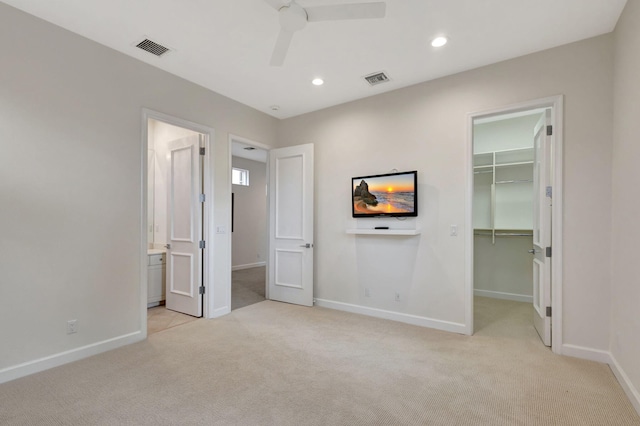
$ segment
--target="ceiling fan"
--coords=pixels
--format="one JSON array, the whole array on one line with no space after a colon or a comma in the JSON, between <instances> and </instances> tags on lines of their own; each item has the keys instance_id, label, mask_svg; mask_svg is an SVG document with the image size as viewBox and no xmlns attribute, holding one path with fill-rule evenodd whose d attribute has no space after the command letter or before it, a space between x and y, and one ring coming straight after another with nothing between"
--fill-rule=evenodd
<instances>
[{"instance_id":1,"label":"ceiling fan","mask_svg":"<svg viewBox=\"0 0 640 426\"><path fill-rule=\"evenodd\" d=\"M281 29L274 48L270 62L270 66L281 66L283 64L292 39L295 32L304 28L308 22L359 19L369 19L382 18L385 16L386 6L386 2L353 3L308 7L304 8L299 5L293 0L285 4L280 0L264 0L273 8L278 11Z\"/></svg>"}]
</instances>

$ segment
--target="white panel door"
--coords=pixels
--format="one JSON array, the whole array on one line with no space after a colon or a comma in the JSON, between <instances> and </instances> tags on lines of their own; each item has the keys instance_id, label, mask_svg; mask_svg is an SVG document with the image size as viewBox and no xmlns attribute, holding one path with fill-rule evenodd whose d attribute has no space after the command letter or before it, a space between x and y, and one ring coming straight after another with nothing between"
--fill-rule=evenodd
<instances>
[{"instance_id":1,"label":"white panel door","mask_svg":"<svg viewBox=\"0 0 640 426\"><path fill-rule=\"evenodd\" d=\"M199 199L201 187L200 135L194 135L170 142L168 147L169 157L168 178L167 182L168 220L167 236L168 242L166 266L166 308L197 317L202 317L202 297L200 290L202 279L202 256L200 246L202 231L202 206Z\"/></svg>"},{"instance_id":2,"label":"white panel door","mask_svg":"<svg viewBox=\"0 0 640 426\"><path fill-rule=\"evenodd\" d=\"M550 191L552 186L551 177L552 164L551 153L551 135L546 134L550 121L550 111L547 110L534 129L534 185L533 240L533 287L534 325L543 342L547 346L551 346L551 258L546 251L551 250L551 195Z\"/></svg>"},{"instance_id":3,"label":"white panel door","mask_svg":"<svg viewBox=\"0 0 640 426\"><path fill-rule=\"evenodd\" d=\"M268 289L269 287L269 299L307 306L313 306L313 235L314 227L313 204L313 152L313 144L270 150L270 229Z\"/></svg>"}]
</instances>

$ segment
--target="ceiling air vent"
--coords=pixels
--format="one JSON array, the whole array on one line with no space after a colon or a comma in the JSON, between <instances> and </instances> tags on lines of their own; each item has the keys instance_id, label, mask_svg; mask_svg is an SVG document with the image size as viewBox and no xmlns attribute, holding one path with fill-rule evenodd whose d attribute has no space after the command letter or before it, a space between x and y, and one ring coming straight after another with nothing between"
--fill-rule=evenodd
<instances>
[{"instance_id":1,"label":"ceiling air vent","mask_svg":"<svg viewBox=\"0 0 640 426\"><path fill-rule=\"evenodd\" d=\"M140 42L135 46L148 52L160 57L161 56L170 50L170 49L148 39L144 39L144 40Z\"/></svg>"},{"instance_id":2,"label":"ceiling air vent","mask_svg":"<svg viewBox=\"0 0 640 426\"><path fill-rule=\"evenodd\" d=\"M364 77L365 80L372 86L387 82L390 80L388 76L383 72L377 72L379 73L372 74Z\"/></svg>"}]
</instances>

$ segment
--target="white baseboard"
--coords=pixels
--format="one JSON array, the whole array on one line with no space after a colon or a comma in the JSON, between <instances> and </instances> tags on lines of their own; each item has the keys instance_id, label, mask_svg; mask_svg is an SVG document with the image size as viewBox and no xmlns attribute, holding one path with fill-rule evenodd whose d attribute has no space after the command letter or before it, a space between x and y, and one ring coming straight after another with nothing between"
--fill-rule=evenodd
<instances>
[{"instance_id":1,"label":"white baseboard","mask_svg":"<svg viewBox=\"0 0 640 426\"><path fill-rule=\"evenodd\" d=\"M583 359L609 364L611 361L611 354L609 351L601 350L568 344L563 344L561 354L566 356L570 356Z\"/></svg>"},{"instance_id":2,"label":"white baseboard","mask_svg":"<svg viewBox=\"0 0 640 426\"><path fill-rule=\"evenodd\" d=\"M408 314L390 311L374 308L322 299L314 299L314 304L317 306L370 316L379 318L392 320L415 325L462 334L466 334L466 329L465 324L456 323Z\"/></svg>"},{"instance_id":3,"label":"white baseboard","mask_svg":"<svg viewBox=\"0 0 640 426\"><path fill-rule=\"evenodd\" d=\"M31 361L0 370L0 383L4 383L13 380L58 366L72 362L126 345L144 340L145 336L140 330L136 332L77 348Z\"/></svg>"},{"instance_id":4,"label":"white baseboard","mask_svg":"<svg viewBox=\"0 0 640 426\"><path fill-rule=\"evenodd\" d=\"M627 396L640 416L640 392L635 387L625 372L619 364L614 356L610 353L610 361L609 365L611 369L624 391Z\"/></svg>"},{"instance_id":5,"label":"white baseboard","mask_svg":"<svg viewBox=\"0 0 640 426\"><path fill-rule=\"evenodd\" d=\"M493 291L488 290L474 289L474 295L477 296L493 298L498 299L515 301L522 302L533 303L533 296L524 295Z\"/></svg>"},{"instance_id":6,"label":"white baseboard","mask_svg":"<svg viewBox=\"0 0 640 426\"><path fill-rule=\"evenodd\" d=\"M230 306L223 306L225 307L218 308L214 310L209 318L210 319L217 318L228 314L232 311L231 310Z\"/></svg>"},{"instance_id":7,"label":"white baseboard","mask_svg":"<svg viewBox=\"0 0 640 426\"><path fill-rule=\"evenodd\" d=\"M239 265L232 266L232 271L242 270L247 269L258 267L266 266L266 262L257 262L255 263Z\"/></svg>"}]
</instances>

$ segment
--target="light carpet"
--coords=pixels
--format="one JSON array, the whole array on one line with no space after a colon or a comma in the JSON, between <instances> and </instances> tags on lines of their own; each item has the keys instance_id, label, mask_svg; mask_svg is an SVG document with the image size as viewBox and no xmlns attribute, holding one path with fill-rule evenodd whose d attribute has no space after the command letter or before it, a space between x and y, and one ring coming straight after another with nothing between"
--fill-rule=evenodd
<instances>
[{"instance_id":1,"label":"light carpet","mask_svg":"<svg viewBox=\"0 0 640 426\"><path fill-rule=\"evenodd\" d=\"M309 308L269 301L248 306L216 320L199 320L154 334L145 341L0 385L0 425L425 425L640 425L640 420L607 365L553 354L541 344L530 325L531 306L519 302L489 301L478 299L478 332L471 337L322 308Z\"/></svg>"},{"instance_id":2,"label":"light carpet","mask_svg":"<svg viewBox=\"0 0 640 426\"><path fill-rule=\"evenodd\" d=\"M167 309L164 305L157 306L147 309L147 334L149 335L193 321L198 320L198 318Z\"/></svg>"}]
</instances>

